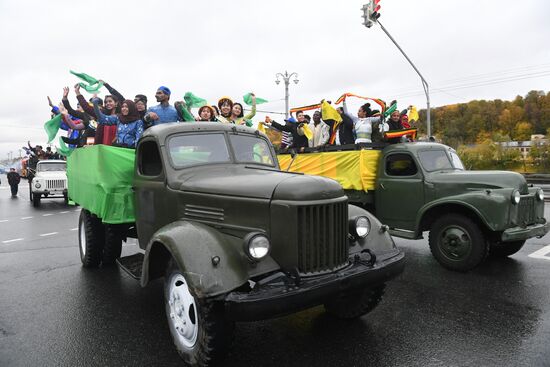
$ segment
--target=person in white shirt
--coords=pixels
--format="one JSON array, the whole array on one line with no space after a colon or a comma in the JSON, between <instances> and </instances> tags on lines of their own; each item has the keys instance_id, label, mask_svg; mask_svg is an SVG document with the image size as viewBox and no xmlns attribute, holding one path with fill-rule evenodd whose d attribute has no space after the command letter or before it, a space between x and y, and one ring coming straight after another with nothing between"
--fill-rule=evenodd
<instances>
[{"instance_id":1,"label":"person in white shirt","mask_svg":"<svg viewBox=\"0 0 550 367\"><path fill-rule=\"evenodd\" d=\"M309 127L313 134L313 138L308 141L308 147L315 147L322 146L328 143L330 136L330 127L325 123L321 119L321 115L320 111L315 111L312 117L313 121L309 123Z\"/></svg>"}]
</instances>

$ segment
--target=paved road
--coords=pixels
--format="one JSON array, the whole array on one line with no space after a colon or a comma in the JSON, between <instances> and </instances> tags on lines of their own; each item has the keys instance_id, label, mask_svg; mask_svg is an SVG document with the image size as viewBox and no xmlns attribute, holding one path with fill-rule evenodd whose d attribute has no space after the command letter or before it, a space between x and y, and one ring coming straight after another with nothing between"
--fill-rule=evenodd
<instances>
[{"instance_id":1,"label":"paved road","mask_svg":"<svg viewBox=\"0 0 550 367\"><path fill-rule=\"evenodd\" d=\"M395 281L389 284L384 301L371 314L352 322L340 322L327 317L319 307L286 317L262 322L238 324L233 345L224 366L531 366L550 366L550 246L550 235L542 239L531 240L519 253L508 259L488 262L482 267L467 274L454 273L441 268L430 255L426 241L396 240L407 254L407 270ZM90 270L81 268L77 245L77 208L63 206L62 199L44 200L40 209L32 208L23 185L20 199L11 199L3 176L0 194L0 366L180 366L180 360L172 345L166 325L162 296L162 281L157 281L143 289L120 269ZM129 243L122 250L128 254L138 250L134 243Z\"/></svg>"}]
</instances>

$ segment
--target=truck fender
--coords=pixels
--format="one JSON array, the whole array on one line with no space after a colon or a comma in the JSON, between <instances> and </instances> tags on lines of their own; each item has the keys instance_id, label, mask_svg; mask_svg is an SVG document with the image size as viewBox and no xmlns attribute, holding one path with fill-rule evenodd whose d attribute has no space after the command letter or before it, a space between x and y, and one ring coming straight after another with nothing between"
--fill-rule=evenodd
<instances>
[{"instance_id":1,"label":"truck fender","mask_svg":"<svg viewBox=\"0 0 550 367\"><path fill-rule=\"evenodd\" d=\"M239 247L240 241L233 241L214 228L201 223L188 221L176 221L160 229L153 235L146 248L142 270L141 285L145 286L148 281L163 275L169 260L172 258L177 264L197 297L209 297L223 294L240 286L248 280L247 270L250 265Z\"/></svg>"},{"instance_id":2,"label":"truck fender","mask_svg":"<svg viewBox=\"0 0 550 367\"><path fill-rule=\"evenodd\" d=\"M420 209L417 216L415 228L415 235L420 237L422 229L422 224L426 214L432 210L437 210L438 208L451 207L455 208L454 212L462 213L474 220L482 223L487 228L494 230L483 214L473 205L463 200L444 198L444 199L433 201L427 204Z\"/></svg>"},{"instance_id":3,"label":"truck fender","mask_svg":"<svg viewBox=\"0 0 550 367\"><path fill-rule=\"evenodd\" d=\"M359 216L366 216L369 220L371 224L371 229L368 235L364 238L355 239L357 240L350 248L350 253L359 252L367 248L372 251L378 256L379 255L398 252L397 248L391 236L387 230L387 226L383 226L381 222L376 217L366 210L360 207L350 204L348 207L348 216L349 222Z\"/></svg>"}]
</instances>

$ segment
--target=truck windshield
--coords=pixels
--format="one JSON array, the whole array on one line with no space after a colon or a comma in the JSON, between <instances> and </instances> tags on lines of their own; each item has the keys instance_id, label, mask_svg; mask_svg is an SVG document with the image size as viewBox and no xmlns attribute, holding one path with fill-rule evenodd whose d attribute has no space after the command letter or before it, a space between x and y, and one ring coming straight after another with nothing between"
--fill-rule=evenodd
<instances>
[{"instance_id":1,"label":"truck windshield","mask_svg":"<svg viewBox=\"0 0 550 367\"><path fill-rule=\"evenodd\" d=\"M181 168L199 164L212 163L230 162L230 157L224 134L216 133L218 134L189 134L176 136L168 140L168 149L170 156L175 168Z\"/></svg>"},{"instance_id":2,"label":"truck windshield","mask_svg":"<svg viewBox=\"0 0 550 367\"><path fill-rule=\"evenodd\" d=\"M263 139L248 135L241 135L231 134L229 135L232 148L235 153L236 161L242 163L252 163L266 165L274 167L274 160L271 151L267 142Z\"/></svg>"},{"instance_id":3,"label":"truck windshield","mask_svg":"<svg viewBox=\"0 0 550 367\"><path fill-rule=\"evenodd\" d=\"M455 168L452 164L447 153L443 150L426 150L419 152L420 161L425 170L429 172L433 171L444 170L450 170Z\"/></svg>"},{"instance_id":4,"label":"truck windshield","mask_svg":"<svg viewBox=\"0 0 550 367\"><path fill-rule=\"evenodd\" d=\"M41 172L54 171L66 171L66 164L64 163L40 163L37 168L37 171Z\"/></svg>"}]
</instances>

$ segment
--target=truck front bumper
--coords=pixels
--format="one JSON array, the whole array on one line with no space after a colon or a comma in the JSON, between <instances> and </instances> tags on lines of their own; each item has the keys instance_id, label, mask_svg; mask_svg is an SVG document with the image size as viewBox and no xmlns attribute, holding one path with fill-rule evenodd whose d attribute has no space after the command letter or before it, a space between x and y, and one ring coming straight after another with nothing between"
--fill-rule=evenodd
<instances>
[{"instance_id":1,"label":"truck front bumper","mask_svg":"<svg viewBox=\"0 0 550 367\"><path fill-rule=\"evenodd\" d=\"M341 270L328 274L314 277L302 278L297 283L296 278L282 273L275 274L270 281L262 284L258 283L249 292L235 291L228 294L225 299L225 305L226 315L231 319L237 321L254 321L268 319L289 314L321 304L333 297L359 289L364 289L380 285L400 274L404 268L404 253L400 252L393 257L377 261L375 265L366 264L362 262L356 262Z\"/></svg>"},{"instance_id":2,"label":"truck front bumper","mask_svg":"<svg viewBox=\"0 0 550 367\"><path fill-rule=\"evenodd\" d=\"M38 190L36 189L31 192L38 194L47 195L49 196L47 197L55 197L57 196L62 197L66 196L68 191L67 189L53 190L46 190L48 189L42 190Z\"/></svg>"},{"instance_id":3,"label":"truck front bumper","mask_svg":"<svg viewBox=\"0 0 550 367\"><path fill-rule=\"evenodd\" d=\"M544 223L531 225L524 227L515 227L507 229L502 233L501 240L503 242L517 241L526 240L530 238L537 237L541 237L545 235L550 229L550 224L547 222Z\"/></svg>"}]
</instances>

